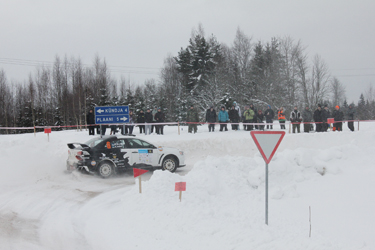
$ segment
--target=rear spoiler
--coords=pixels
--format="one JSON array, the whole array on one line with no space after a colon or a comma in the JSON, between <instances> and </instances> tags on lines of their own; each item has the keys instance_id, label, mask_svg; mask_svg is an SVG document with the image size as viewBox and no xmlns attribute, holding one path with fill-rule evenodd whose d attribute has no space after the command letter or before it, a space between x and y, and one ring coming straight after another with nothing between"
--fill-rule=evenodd
<instances>
[{"instance_id":1,"label":"rear spoiler","mask_svg":"<svg viewBox=\"0 0 375 250\"><path fill-rule=\"evenodd\" d=\"M70 149L74 149L78 148L78 146L82 149L89 148L89 146L85 144L77 143L69 143L67 144Z\"/></svg>"}]
</instances>

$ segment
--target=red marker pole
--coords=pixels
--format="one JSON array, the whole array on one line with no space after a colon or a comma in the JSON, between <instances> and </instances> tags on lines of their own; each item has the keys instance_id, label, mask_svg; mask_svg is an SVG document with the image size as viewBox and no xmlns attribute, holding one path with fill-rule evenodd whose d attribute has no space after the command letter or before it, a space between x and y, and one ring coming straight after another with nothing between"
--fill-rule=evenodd
<instances>
[{"instance_id":1,"label":"red marker pole","mask_svg":"<svg viewBox=\"0 0 375 250\"><path fill-rule=\"evenodd\" d=\"M134 178L139 177L139 193L142 193L141 180L141 175L147 172L148 172L148 170L133 168L133 172Z\"/></svg>"},{"instance_id":2,"label":"red marker pole","mask_svg":"<svg viewBox=\"0 0 375 250\"><path fill-rule=\"evenodd\" d=\"M176 182L175 185L175 191L179 191L179 197L181 203L182 197L182 191L186 191L186 182Z\"/></svg>"},{"instance_id":3,"label":"red marker pole","mask_svg":"<svg viewBox=\"0 0 375 250\"><path fill-rule=\"evenodd\" d=\"M48 143L49 141L49 135L51 132L51 128L45 128L44 131L44 133L46 133L48 137Z\"/></svg>"}]
</instances>

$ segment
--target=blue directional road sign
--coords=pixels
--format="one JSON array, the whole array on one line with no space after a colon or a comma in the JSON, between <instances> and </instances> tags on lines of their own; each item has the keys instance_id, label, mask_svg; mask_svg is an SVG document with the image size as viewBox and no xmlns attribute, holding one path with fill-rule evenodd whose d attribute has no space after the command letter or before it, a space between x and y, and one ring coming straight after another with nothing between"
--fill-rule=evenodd
<instances>
[{"instance_id":1,"label":"blue directional road sign","mask_svg":"<svg viewBox=\"0 0 375 250\"><path fill-rule=\"evenodd\" d=\"M111 124L124 123L128 123L129 121L129 107L127 106L111 106L113 107L108 106L104 106L102 107L95 107L95 123L98 124Z\"/></svg>"}]
</instances>

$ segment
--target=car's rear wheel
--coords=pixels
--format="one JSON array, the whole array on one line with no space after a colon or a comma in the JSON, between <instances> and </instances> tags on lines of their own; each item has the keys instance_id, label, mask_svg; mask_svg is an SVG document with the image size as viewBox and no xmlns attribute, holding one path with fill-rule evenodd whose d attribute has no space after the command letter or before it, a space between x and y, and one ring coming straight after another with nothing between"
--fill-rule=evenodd
<instances>
[{"instance_id":1,"label":"car's rear wheel","mask_svg":"<svg viewBox=\"0 0 375 250\"><path fill-rule=\"evenodd\" d=\"M112 163L108 162L104 162L99 165L98 170L99 175L103 178L107 178L113 175L115 171L114 172L114 167Z\"/></svg>"},{"instance_id":2,"label":"car's rear wheel","mask_svg":"<svg viewBox=\"0 0 375 250\"><path fill-rule=\"evenodd\" d=\"M169 156L165 158L163 162L162 167L163 170L167 170L171 172L175 172L178 166L178 160L174 157Z\"/></svg>"}]
</instances>

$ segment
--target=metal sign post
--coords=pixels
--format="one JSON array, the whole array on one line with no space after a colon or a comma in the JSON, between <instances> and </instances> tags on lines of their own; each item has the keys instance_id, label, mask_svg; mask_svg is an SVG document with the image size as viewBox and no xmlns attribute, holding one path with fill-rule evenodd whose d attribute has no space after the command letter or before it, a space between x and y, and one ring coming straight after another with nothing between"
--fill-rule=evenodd
<instances>
[{"instance_id":1,"label":"metal sign post","mask_svg":"<svg viewBox=\"0 0 375 250\"><path fill-rule=\"evenodd\" d=\"M250 133L256 145L264 160L266 164L265 177L265 222L268 226L268 165L270 162L282 140L285 135L285 131L251 131Z\"/></svg>"},{"instance_id":2,"label":"metal sign post","mask_svg":"<svg viewBox=\"0 0 375 250\"><path fill-rule=\"evenodd\" d=\"M265 184L266 188L265 186L266 191L265 196L265 222L268 226L268 165L266 162L266 173Z\"/></svg>"}]
</instances>

